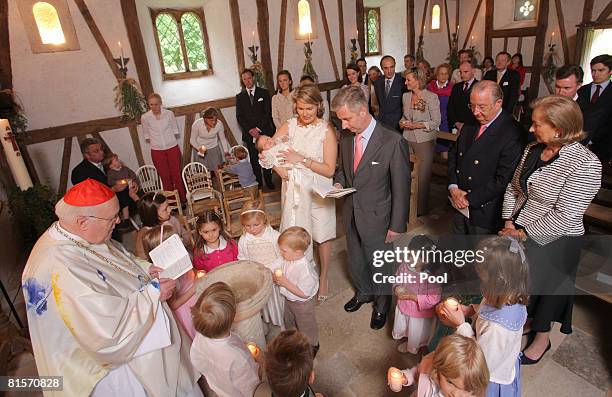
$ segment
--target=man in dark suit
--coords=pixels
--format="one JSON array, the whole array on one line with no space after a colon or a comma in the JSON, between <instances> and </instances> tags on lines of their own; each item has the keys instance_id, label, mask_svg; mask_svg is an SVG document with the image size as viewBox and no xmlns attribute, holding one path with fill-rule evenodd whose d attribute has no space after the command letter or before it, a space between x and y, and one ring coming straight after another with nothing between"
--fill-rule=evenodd
<instances>
[{"instance_id":1,"label":"man in dark suit","mask_svg":"<svg viewBox=\"0 0 612 397\"><path fill-rule=\"evenodd\" d=\"M603 163L609 162L612 158L612 84L609 82L612 75L612 56L607 54L603 54L592 59L590 63L591 71L593 82L581 87L578 91L578 98L577 102L583 112L584 120L584 129L588 136L583 142L593 151Z\"/></svg>"},{"instance_id":2,"label":"man in dark suit","mask_svg":"<svg viewBox=\"0 0 612 397\"><path fill-rule=\"evenodd\" d=\"M356 291L354 297L343 306L347 312L355 312L365 303L374 301L370 327L378 330L384 326L391 301L391 290L388 284L383 284L379 276L393 274L393 264L376 262L383 252L394 249L392 242L401 233L406 231L408 217L410 194L410 173L409 150L406 140L374 119L368 111L367 101L360 87L344 87L333 100L332 107L345 130L340 142L339 164L334 179L337 187L353 187L357 191L347 196L342 215L345 229L349 260L349 272Z\"/></svg>"},{"instance_id":3,"label":"man in dark suit","mask_svg":"<svg viewBox=\"0 0 612 397\"><path fill-rule=\"evenodd\" d=\"M255 146L255 141L259 135L273 136L274 132L271 111L271 99L266 89L254 86L254 74L249 68L242 71L241 78L244 88L240 93L236 95L236 117L239 125L242 131L242 136L243 144L247 147L252 168L258 183L262 187L262 169L259 163L259 154ZM264 168L263 173L266 185L270 189L274 189L272 178L271 170Z\"/></svg>"},{"instance_id":4,"label":"man in dark suit","mask_svg":"<svg viewBox=\"0 0 612 397\"><path fill-rule=\"evenodd\" d=\"M460 132L464 124L478 124L476 119L471 111L469 107L470 96L472 88L478 81L474 76L472 63L468 62L464 62L459 67L459 72L461 81L454 85L451 92L448 103L447 108L448 125L450 129L455 128Z\"/></svg>"},{"instance_id":5,"label":"man in dark suit","mask_svg":"<svg viewBox=\"0 0 612 397\"><path fill-rule=\"evenodd\" d=\"M511 55L506 52L501 52L497 54L495 63L496 65L496 70L489 70L482 79L485 80L495 81L500 86L503 93L503 109L512 114L516 105L518 102L520 91L520 76L518 72L508 68L511 62Z\"/></svg>"},{"instance_id":6,"label":"man in dark suit","mask_svg":"<svg viewBox=\"0 0 612 397\"><path fill-rule=\"evenodd\" d=\"M520 159L526 138L522 127L502 106L503 101L501 88L493 82L483 81L476 84L472 89L470 100L471 109L479 125L465 125L449 155L448 163L449 191L453 206L458 209L469 209L469 219L456 210L453 215L454 234L496 234L501 228L503 223L501 215L504 193L512 177Z\"/></svg>"},{"instance_id":7,"label":"man in dark suit","mask_svg":"<svg viewBox=\"0 0 612 397\"><path fill-rule=\"evenodd\" d=\"M379 115L378 120L384 124L400 133L402 130L398 124L403 114L402 101L402 96L405 89L405 80L400 73L395 73L395 60L391 55L386 55L382 57L380 64L383 71L383 78L379 78L374 82L375 92L379 108Z\"/></svg>"},{"instance_id":8,"label":"man in dark suit","mask_svg":"<svg viewBox=\"0 0 612 397\"><path fill-rule=\"evenodd\" d=\"M369 77L367 67L367 63L365 59L366 58L361 58L357 59L356 64L359 68L362 79L362 84L367 85L368 85L369 81Z\"/></svg>"}]
</instances>

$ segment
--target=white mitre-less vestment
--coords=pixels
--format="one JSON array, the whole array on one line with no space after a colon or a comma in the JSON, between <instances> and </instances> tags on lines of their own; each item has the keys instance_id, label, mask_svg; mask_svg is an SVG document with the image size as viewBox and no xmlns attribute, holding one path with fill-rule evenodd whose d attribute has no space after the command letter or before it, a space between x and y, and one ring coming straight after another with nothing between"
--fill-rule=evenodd
<instances>
[{"instance_id":1,"label":"white mitre-less vestment","mask_svg":"<svg viewBox=\"0 0 612 397\"><path fill-rule=\"evenodd\" d=\"M34 247L26 265L22 278L30 334L39 376L63 376L63 391L45 392L45 396L143 396L156 397L179 396L202 396L196 381L199 376L194 370L189 359L189 338L180 330L167 304L159 301L160 293L158 280L149 281L146 269L149 265L127 252L120 244L113 241L99 244L90 244L81 238L68 232L55 223L43 234ZM77 246L71 239L81 243L90 250Z\"/></svg>"}]
</instances>

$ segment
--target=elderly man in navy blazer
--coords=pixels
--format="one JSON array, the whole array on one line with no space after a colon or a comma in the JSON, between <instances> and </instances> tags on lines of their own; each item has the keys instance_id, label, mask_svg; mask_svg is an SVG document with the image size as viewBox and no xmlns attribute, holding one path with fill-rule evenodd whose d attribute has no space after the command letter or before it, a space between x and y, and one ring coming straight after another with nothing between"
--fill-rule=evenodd
<instances>
[{"instance_id":1,"label":"elderly man in navy blazer","mask_svg":"<svg viewBox=\"0 0 612 397\"><path fill-rule=\"evenodd\" d=\"M449 192L453 206L458 209L469 209L469 219L457 210L453 215L454 234L496 234L503 225L501 214L504 194L520 159L526 139L525 131L509 112L502 108L503 96L501 88L493 81L481 81L474 85L470 97L470 107L479 124L475 125L464 125L456 143L449 154L448 164Z\"/></svg>"},{"instance_id":2,"label":"elderly man in navy blazer","mask_svg":"<svg viewBox=\"0 0 612 397\"><path fill-rule=\"evenodd\" d=\"M389 127L401 134L402 130L398 124L403 115L402 100L402 96L405 89L405 80L400 73L395 73L395 67L396 63L394 58L388 54L382 57L380 64L383 72L383 78L378 78L374 83L375 92L379 107L379 115L378 120Z\"/></svg>"}]
</instances>

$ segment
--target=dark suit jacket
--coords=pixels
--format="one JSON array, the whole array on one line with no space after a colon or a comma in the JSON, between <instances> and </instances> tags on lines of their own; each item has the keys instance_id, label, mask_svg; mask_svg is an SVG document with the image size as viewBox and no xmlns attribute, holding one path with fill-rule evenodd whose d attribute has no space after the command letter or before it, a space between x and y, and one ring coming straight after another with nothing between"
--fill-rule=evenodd
<instances>
[{"instance_id":1,"label":"dark suit jacket","mask_svg":"<svg viewBox=\"0 0 612 397\"><path fill-rule=\"evenodd\" d=\"M236 95L236 117L242 131L242 138L244 142L253 142L249 130L256 127L260 129L263 135L272 136L274 133L274 126L272 121L271 108L271 100L267 90L256 87L254 93L254 100L252 106L251 104L248 93L245 89Z\"/></svg>"},{"instance_id":2,"label":"dark suit jacket","mask_svg":"<svg viewBox=\"0 0 612 397\"><path fill-rule=\"evenodd\" d=\"M406 232L409 208L411 176L408 145L406 140L392 130L377 122L376 126L370 139L355 174L353 171L354 133L343 132L340 142L339 164L333 181L339 183L344 187L354 187L357 191L346 196L346 200L343 208L343 220L347 233L352 230L351 226L353 215L358 235L370 244L377 244L383 242L389 229L399 233Z\"/></svg>"},{"instance_id":3,"label":"dark suit jacket","mask_svg":"<svg viewBox=\"0 0 612 397\"><path fill-rule=\"evenodd\" d=\"M520 75L517 71L507 68L499 83L503 93L503 109L512 114L515 106L518 102L520 91ZM483 78L485 80L497 81L497 70L494 69L487 72Z\"/></svg>"},{"instance_id":4,"label":"dark suit jacket","mask_svg":"<svg viewBox=\"0 0 612 397\"><path fill-rule=\"evenodd\" d=\"M396 131L401 132L401 128L399 126L399 122L403 114L402 101L402 96L405 91L405 80L400 73L395 73L395 77L391 86L388 97L385 97L385 89L386 79L384 75L380 77L374 82L375 92L379 107L379 115L378 120Z\"/></svg>"},{"instance_id":5,"label":"dark suit jacket","mask_svg":"<svg viewBox=\"0 0 612 397\"><path fill-rule=\"evenodd\" d=\"M608 162L612 157L612 83L609 83L605 90L601 92L599 98L595 104L590 104L592 82L582 87L578 91L578 97L577 102L583 112L584 124L584 129L587 133L587 138L582 142L588 144L590 140L592 143L589 147L598 157L603 162Z\"/></svg>"},{"instance_id":6,"label":"dark suit jacket","mask_svg":"<svg viewBox=\"0 0 612 397\"><path fill-rule=\"evenodd\" d=\"M463 80L453 86L447 107L447 115L449 128L451 131L457 121L465 124L478 124L478 123L468 106L470 102L470 96L473 85L479 81L475 79L465 92L463 89L464 84Z\"/></svg>"},{"instance_id":7,"label":"dark suit jacket","mask_svg":"<svg viewBox=\"0 0 612 397\"><path fill-rule=\"evenodd\" d=\"M86 159L82 159L84 160L76 166L72 171L71 176L71 181L73 185L75 185L89 178L93 179L104 184L109 187L107 175L103 172L96 166Z\"/></svg>"},{"instance_id":8,"label":"dark suit jacket","mask_svg":"<svg viewBox=\"0 0 612 397\"><path fill-rule=\"evenodd\" d=\"M471 224L496 231L501 229L502 223L501 212L505 190L512 177L520 159L525 143L524 131L522 127L509 112L503 111L498 118L487 128L479 139L474 140L479 131L480 125L465 125L461 132L456 143L449 154L448 163L448 172L449 184L457 184L461 190L468 192L467 197L469 202L470 220Z\"/></svg>"}]
</instances>

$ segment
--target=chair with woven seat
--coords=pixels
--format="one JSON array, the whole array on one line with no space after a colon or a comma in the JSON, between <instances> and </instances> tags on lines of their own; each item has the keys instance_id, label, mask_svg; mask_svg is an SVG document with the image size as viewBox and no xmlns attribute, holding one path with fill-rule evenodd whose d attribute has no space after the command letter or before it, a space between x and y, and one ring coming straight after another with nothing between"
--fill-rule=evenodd
<instances>
[{"instance_id":1,"label":"chair with woven seat","mask_svg":"<svg viewBox=\"0 0 612 397\"><path fill-rule=\"evenodd\" d=\"M219 207L221 204L221 194L213 189L211 177L207 168L202 164L198 162L191 162L184 167L182 173L182 177L186 192L187 203L190 210L190 216L194 216L195 212L193 210L194 203L204 200L215 199L219 200Z\"/></svg>"},{"instance_id":2,"label":"chair with woven seat","mask_svg":"<svg viewBox=\"0 0 612 397\"><path fill-rule=\"evenodd\" d=\"M138 169L136 173L139 183L140 187L144 193L158 192L163 190L163 184L155 167L151 165L143 165Z\"/></svg>"}]
</instances>

